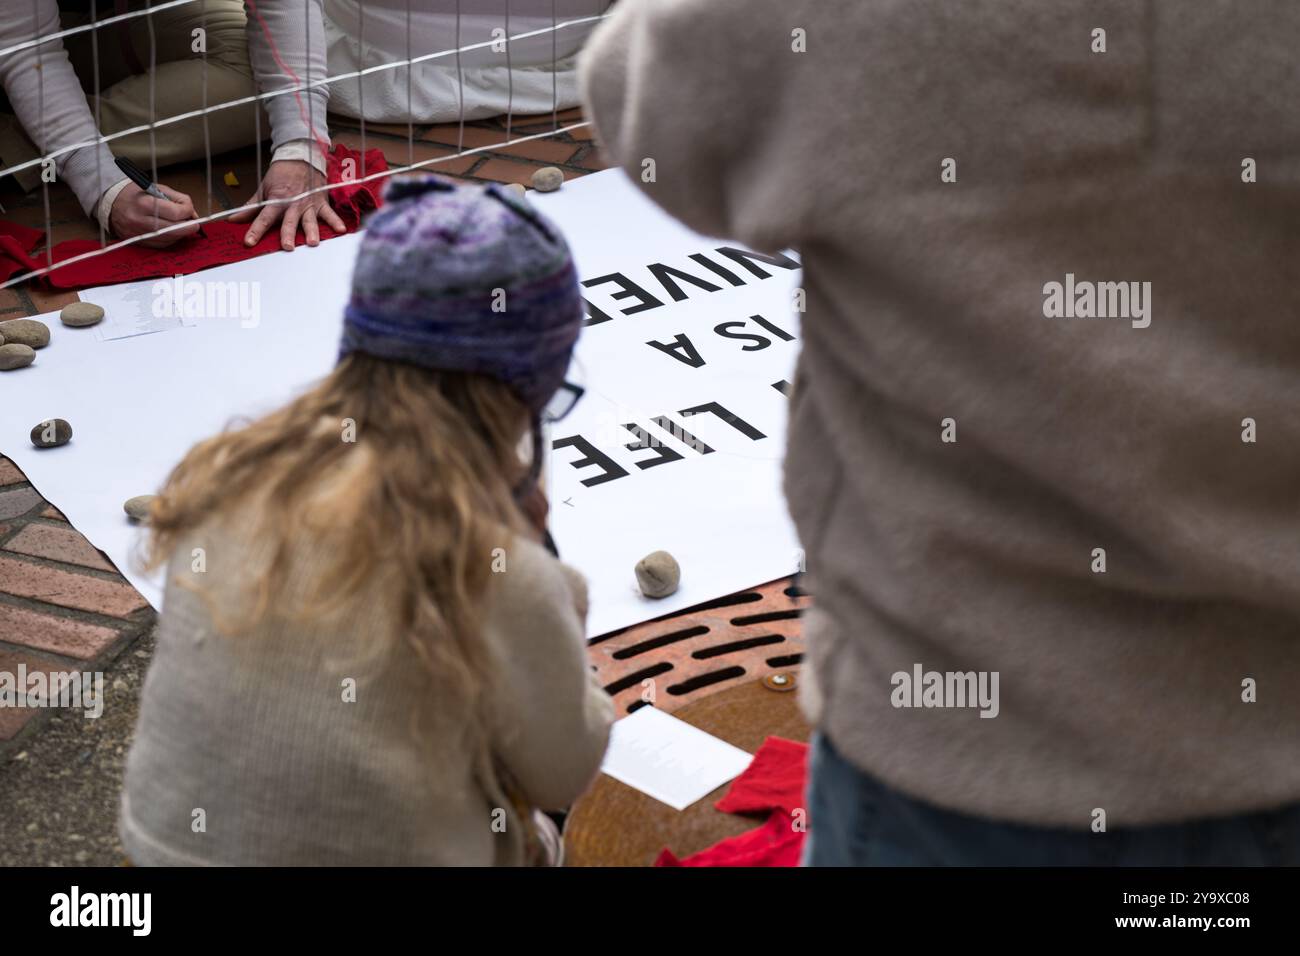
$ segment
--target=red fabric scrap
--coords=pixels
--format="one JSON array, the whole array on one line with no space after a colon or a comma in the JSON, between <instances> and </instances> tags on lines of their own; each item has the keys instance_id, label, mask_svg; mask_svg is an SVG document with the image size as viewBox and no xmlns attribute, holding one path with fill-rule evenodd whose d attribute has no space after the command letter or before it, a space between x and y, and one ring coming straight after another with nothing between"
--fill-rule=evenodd
<instances>
[{"instance_id":1,"label":"red fabric scrap","mask_svg":"<svg viewBox=\"0 0 1300 956\"><path fill-rule=\"evenodd\" d=\"M760 812L775 809L792 816L805 806L804 793L808 767L808 744L777 737L768 737L743 773L734 780L727 793L714 806L722 812L739 814Z\"/></svg>"},{"instance_id":2,"label":"red fabric scrap","mask_svg":"<svg viewBox=\"0 0 1300 956\"><path fill-rule=\"evenodd\" d=\"M279 228L274 228L251 248L242 241L249 224L218 220L204 224L201 234L164 249L148 249L137 243L68 264L32 281L50 289L74 289L190 273L221 264L235 262L279 250ZM328 157L328 182L345 184L328 192L332 206L351 232L358 228L364 213L379 206L382 178L360 183L363 166L362 154L339 143ZM10 222L0 222L0 282L19 272L45 268L45 255L31 255L44 238L43 232ZM52 251L55 264L101 248L96 240L71 240L57 244ZM381 150L371 148L363 157L366 176L389 169ZM336 233L322 222L319 228L322 240L334 237ZM306 241L299 233L295 243L300 245Z\"/></svg>"},{"instance_id":3,"label":"red fabric scrap","mask_svg":"<svg viewBox=\"0 0 1300 956\"><path fill-rule=\"evenodd\" d=\"M794 829L792 817L780 811L773 811L763 825L740 835L722 840L710 848L680 860L668 849L664 849L656 860L654 866L691 867L793 867L798 865L805 835L804 831Z\"/></svg>"},{"instance_id":4,"label":"red fabric scrap","mask_svg":"<svg viewBox=\"0 0 1300 956\"><path fill-rule=\"evenodd\" d=\"M0 221L0 282L6 281L16 272L32 267L26 264L31 262L28 255L43 239L43 232L12 222Z\"/></svg>"},{"instance_id":5,"label":"red fabric scrap","mask_svg":"<svg viewBox=\"0 0 1300 956\"><path fill-rule=\"evenodd\" d=\"M808 760L808 744L768 736L743 773L734 780L728 791L715 805L716 810L731 813L757 813L772 811L763 825L740 835L725 839L705 850L680 860L668 849L662 850L654 866L706 867L713 866L748 867L786 867L798 865L806 835L807 819L804 800Z\"/></svg>"}]
</instances>

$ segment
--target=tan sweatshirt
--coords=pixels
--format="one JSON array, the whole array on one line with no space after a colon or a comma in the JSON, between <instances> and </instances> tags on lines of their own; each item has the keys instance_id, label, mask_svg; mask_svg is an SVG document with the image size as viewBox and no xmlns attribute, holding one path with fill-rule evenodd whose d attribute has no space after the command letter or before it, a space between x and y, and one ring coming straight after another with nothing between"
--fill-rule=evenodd
<instances>
[{"instance_id":1,"label":"tan sweatshirt","mask_svg":"<svg viewBox=\"0 0 1300 956\"><path fill-rule=\"evenodd\" d=\"M851 762L899 789L949 808L994 818L1085 828L1104 810L1108 828L1245 812L1300 801L1300 202L1300 4L1278 0L1055 0L627 0L593 37L580 68L585 100L602 144L656 202L694 228L770 250L791 246L802 254L807 305L790 425L785 491L806 552L815 607L806 615L812 716ZM931 696L928 672L998 676L997 709L957 706L963 682L947 681ZM647 158L655 159L654 182L640 179Z\"/></svg>"},{"instance_id":2,"label":"tan sweatshirt","mask_svg":"<svg viewBox=\"0 0 1300 956\"><path fill-rule=\"evenodd\" d=\"M270 618L249 632L218 634L207 605L189 586L201 580L222 609L268 556L239 520L226 519L181 544L169 569L155 655L148 673L124 785L120 831L126 853L136 865L510 865L526 861L525 829L510 799L475 776L473 755L461 737L462 716L404 643L384 655L380 636L392 622L381 601L359 602L330 623L301 626ZM590 674L582 633L587 597L582 579L536 544L518 539L504 551L504 570L490 581L485 634L499 661L499 681L491 707L491 746L526 801L545 810L565 807L590 784L602 759L612 717L612 703ZM320 553L304 548L295 558L289 593L312 575ZM194 573L193 549L202 547L203 571Z\"/></svg>"}]
</instances>

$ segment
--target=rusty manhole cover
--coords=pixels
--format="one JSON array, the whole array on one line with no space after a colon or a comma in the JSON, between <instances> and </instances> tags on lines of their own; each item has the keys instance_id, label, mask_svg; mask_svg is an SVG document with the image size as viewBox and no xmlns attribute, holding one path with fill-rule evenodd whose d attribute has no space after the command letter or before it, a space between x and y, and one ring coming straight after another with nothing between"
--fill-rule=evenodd
<instances>
[{"instance_id":1,"label":"rusty manhole cover","mask_svg":"<svg viewBox=\"0 0 1300 956\"><path fill-rule=\"evenodd\" d=\"M597 637L589 643L588 655L602 685L614 700L618 717L651 703L668 713L703 695L748 681L765 680L769 689L777 691L793 689L804 648L799 618L811 600L793 578L786 578L690 608L676 614Z\"/></svg>"}]
</instances>

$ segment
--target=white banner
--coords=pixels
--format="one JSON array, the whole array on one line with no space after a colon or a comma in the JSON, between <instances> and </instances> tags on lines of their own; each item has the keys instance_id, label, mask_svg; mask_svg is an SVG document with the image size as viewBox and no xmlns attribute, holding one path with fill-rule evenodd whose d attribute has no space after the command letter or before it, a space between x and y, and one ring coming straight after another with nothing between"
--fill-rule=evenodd
<instances>
[{"instance_id":1,"label":"white banner","mask_svg":"<svg viewBox=\"0 0 1300 956\"><path fill-rule=\"evenodd\" d=\"M591 314L576 351L576 373L588 390L571 415L551 428L553 448L548 478L553 532L563 558L588 574L592 592L590 632L594 635L655 617L795 572L799 564L798 546L780 488L786 426L786 396L799 346L793 295L800 274L792 257L756 257L736 244L699 236L660 211L619 172L608 172L566 184L560 192L533 197L538 206L562 226L577 260ZM648 599L639 594L632 569L641 556L662 549L676 556L682 570L680 591L666 599Z\"/></svg>"},{"instance_id":2,"label":"white banner","mask_svg":"<svg viewBox=\"0 0 1300 956\"><path fill-rule=\"evenodd\" d=\"M590 311L574 367L587 392L571 415L551 429L555 447L547 468L552 530L563 558L588 575L591 593L590 634L598 635L791 573L798 565L797 542L779 490L788 387L799 342L792 297L799 273L792 257L758 257L732 243L704 238L681 227L642 197L620 172L608 171L568 183L556 194L529 196L560 225L575 253ZM141 574L132 555L139 532L121 512L126 498L155 492L189 447L240 417L264 414L310 386L333 366L358 236L350 236L205 271L179 280L154 280L87 290L81 298L104 306L107 320L94 330L64 328L55 313L42 317L51 330L51 343L28 369L0 374L0 451L14 460L43 495L114 562L156 608L160 601L160 580ZM632 567L645 553L661 549L674 553L682 568L681 588L669 598L651 600L638 593ZM28 431L52 416L68 419L75 433L70 445L45 451L31 447Z\"/></svg>"}]
</instances>

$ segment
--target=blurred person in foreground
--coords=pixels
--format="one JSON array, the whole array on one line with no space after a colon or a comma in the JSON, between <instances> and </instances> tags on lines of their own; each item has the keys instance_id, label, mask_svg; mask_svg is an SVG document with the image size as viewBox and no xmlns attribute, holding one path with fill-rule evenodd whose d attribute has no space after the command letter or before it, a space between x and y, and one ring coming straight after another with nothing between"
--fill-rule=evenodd
<instances>
[{"instance_id":1,"label":"blurred person in foreground","mask_svg":"<svg viewBox=\"0 0 1300 956\"><path fill-rule=\"evenodd\" d=\"M805 548L814 604L804 618L809 650L803 702L817 726L808 799L811 864L1300 864L1300 306L1300 153L1299 6L1292 3L983 2L804 0L626 0L594 35L579 67L586 106L603 146L652 199L697 231L803 254L803 347L791 400L786 495Z\"/></svg>"}]
</instances>

